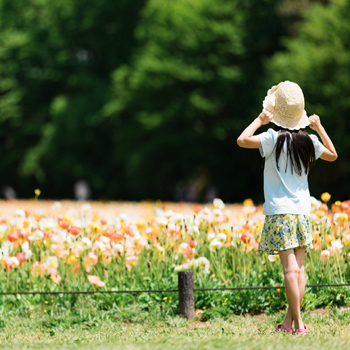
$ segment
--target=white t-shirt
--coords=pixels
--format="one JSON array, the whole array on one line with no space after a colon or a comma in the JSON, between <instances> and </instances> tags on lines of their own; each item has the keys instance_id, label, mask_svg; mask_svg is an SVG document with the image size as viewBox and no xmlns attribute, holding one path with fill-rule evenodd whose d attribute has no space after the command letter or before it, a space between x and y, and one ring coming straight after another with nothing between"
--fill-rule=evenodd
<instances>
[{"instance_id":1,"label":"white t-shirt","mask_svg":"<svg viewBox=\"0 0 350 350\"><path fill-rule=\"evenodd\" d=\"M268 131L257 135L259 138L262 146L259 150L262 157L265 157L264 178L264 192L265 202L263 208L263 215L286 214L301 214L310 216L311 210L311 204L307 176L304 171L300 177L293 169L293 175L291 172L291 166L288 164L287 172L285 172L286 164L286 151L287 143L285 142L279 158L279 171L277 168L275 156L275 145L277 141L278 132L270 128ZM324 145L319 141L316 135L309 135L313 142L315 150L316 160L322 155L325 149Z\"/></svg>"}]
</instances>

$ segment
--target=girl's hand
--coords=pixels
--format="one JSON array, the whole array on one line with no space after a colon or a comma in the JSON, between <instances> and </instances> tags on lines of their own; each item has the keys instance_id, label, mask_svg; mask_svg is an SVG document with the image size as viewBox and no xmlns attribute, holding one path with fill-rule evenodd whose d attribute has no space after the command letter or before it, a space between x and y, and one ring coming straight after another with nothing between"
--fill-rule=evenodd
<instances>
[{"instance_id":1,"label":"girl's hand","mask_svg":"<svg viewBox=\"0 0 350 350\"><path fill-rule=\"evenodd\" d=\"M266 125L267 124L273 119L273 115L269 112L268 111L264 111L262 112L261 112L258 118L260 119L262 125Z\"/></svg>"},{"instance_id":2,"label":"girl's hand","mask_svg":"<svg viewBox=\"0 0 350 350\"><path fill-rule=\"evenodd\" d=\"M314 114L315 115L313 115L308 118L310 123L309 127L314 130L317 131L321 128L322 125L321 124L319 116L318 116Z\"/></svg>"}]
</instances>

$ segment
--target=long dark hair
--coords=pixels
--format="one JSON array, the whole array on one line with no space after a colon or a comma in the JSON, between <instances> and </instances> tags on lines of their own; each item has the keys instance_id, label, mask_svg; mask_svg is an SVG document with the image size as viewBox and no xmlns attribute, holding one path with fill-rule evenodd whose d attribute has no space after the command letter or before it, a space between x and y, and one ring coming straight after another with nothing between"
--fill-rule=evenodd
<instances>
[{"instance_id":1,"label":"long dark hair","mask_svg":"<svg viewBox=\"0 0 350 350\"><path fill-rule=\"evenodd\" d=\"M287 172L288 165L290 165L291 172L293 175L293 169L300 177L302 174L304 169L305 174L308 174L309 171L316 162L315 149L312 141L308 133L303 129L295 130L291 130L287 129L274 125L274 130L278 132L278 136L277 141L275 147L275 152L277 169L280 170L279 165L279 160L285 141L287 145L287 155L286 153L287 160L286 165L285 172Z\"/></svg>"}]
</instances>

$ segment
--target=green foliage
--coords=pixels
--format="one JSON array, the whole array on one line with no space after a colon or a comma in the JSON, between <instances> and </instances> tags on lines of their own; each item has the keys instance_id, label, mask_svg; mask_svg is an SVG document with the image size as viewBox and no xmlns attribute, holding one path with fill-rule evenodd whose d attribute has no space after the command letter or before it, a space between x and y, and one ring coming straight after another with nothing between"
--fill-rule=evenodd
<instances>
[{"instance_id":1,"label":"green foliage","mask_svg":"<svg viewBox=\"0 0 350 350\"><path fill-rule=\"evenodd\" d=\"M238 1L180 0L170 3L158 0L152 0L147 3L135 32L139 46L131 60L113 73L113 94L110 102L105 105L104 113L116 122L115 140L120 128L125 132L118 140L121 151L114 154L125 167L125 182L126 190L132 198L144 198L149 196L160 198L172 197L176 180L188 181L197 178L197 190L202 196L207 188L213 185L218 187L223 198L234 198L250 195L243 194L238 180L243 176L232 167L223 165L235 163L234 155L239 157L244 154L235 148L235 136L241 131L246 120L256 114L255 104L256 88L252 87L260 77L262 68L261 59L274 52L281 27L275 16L275 5L273 1ZM264 25L265 20L269 22L269 26Z\"/></svg>"},{"instance_id":2,"label":"green foliage","mask_svg":"<svg viewBox=\"0 0 350 350\"><path fill-rule=\"evenodd\" d=\"M11 312L19 309L24 315L38 308L43 313L54 315L71 310L72 314L78 314L86 309L109 312L114 315L115 309L133 305L143 312L149 312L156 308L159 312L172 316L179 315L178 292L147 293L86 294L82 295L67 294L49 295L20 295L1 296L0 301L0 311ZM283 267L280 261L270 262L265 253L259 252L254 253L246 252L240 246L234 249L222 248L213 255L199 253L200 257L204 255L211 261L210 274L206 274L202 271L195 272L195 288L221 288L271 286L279 287L284 285ZM89 274L98 276L106 283L106 287L99 287L100 290L162 290L177 289L178 276L175 270L176 262L173 256L152 255L156 247L140 252L138 264L129 271L125 267L125 262L120 260L112 263L93 266ZM284 288L263 289L208 291L195 291L195 299L196 309L207 310L203 317L207 319L220 315L255 313L263 312L269 314L283 310L287 307L287 299ZM58 269L62 279L57 286L48 276L40 277L31 276L31 262L23 262L21 268L7 271L3 268L0 272L0 292L37 291L90 291L97 290L87 280L87 274L82 266L76 274L72 273L73 265L61 264ZM338 262L334 256L326 263L319 260L319 251L311 250L306 257L307 262L305 266L306 284L322 284L345 283L344 274L348 264L347 257L349 253L346 246ZM304 311L324 307L338 307L350 305L350 290L341 288L315 288L307 287L301 307ZM33 260L37 260L35 251L33 251ZM126 320L131 315L124 315Z\"/></svg>"},{"instance_id":3,"label":"green foliage","mask_svg":"<svg viewBox=\"0 0 350 350\"><path fill-rule=\"evenodd\" d=\"M203 321L207 321L212 318L218 317L222 317L225 319L227 319L230 315L231 317L231 311L230 309L226 307L221 306L216 308L215 308L204 311L201 315L201 320Z\"/></svg>"},{"instance_id":4,"label":"green foliage","mask_svg":"<svg viewBox=\"0 0 350 350\"><path fill-rule=\"evenodd\" d=\"M350 10L350 2L346 0L332 0L328 6L318 4L313 6L304 12L304 21L300 24L297 37L284 40L286 50L275 54L273 58L267 62L267 85L272 85L284 80L296 81L302 87L305 97L307 115L318 114L327 131L333 140L339 156L339 161L333 164L318 164L319 170L316 174L311 173L311 188L319 191L323 188L331 188L335 197L343 198L344 194L350 191L350 183L346 180L350 174L350 164L347 156L350 150L350 140L347 134L350 124L348 116L350 108L350 102L348 94L350 87L350 82L348 78L350 70L350 25L347 14Z\"/></svg>"},{"instance_id":5,"label":"green foliage","mask_svg":"<svg viewBox=\"0 0 350 350\"><path fill-rule=\"evenodd\" d=\"M33 187L42 189L42 198L71 198L73 185L78 179L85 179L91 185L93 198L118 199L174 199L176 184L195 185L199 200L204 200L206 191L215 185L224 200L234 202L249 197L262 202L262 177L256 177L261 159L258 153L237 148L235 141L240 132L260 112L262 101L268 88L279 81L289 79L298 82L304 90L308 114L319 113L341 156L335 164L318 165L311 176L311 192L316 195L326 189L342 199L344 191L350 189L347 179L350 169L346 155L350 146L347 136L349 101L345 92L349 90L349 25L346 15L349 11L349 0L322 1L224 0L179 0L167 2L159 0L73 1L24 0L20 2L0 0L0 138L3 146L0 151L0 185L9 184L23 197L32 197Z\"/></svg>"},{"instance_id":6,"label":"green foliage","mask_svg":"<svg viewBox=\"0 0 350 350\"><path fill-rule=\"evenodd\" d=\"M233 199L240 186L229 180L236 175L234 169L217 172L219 165L233 162L234 139L244 124L243 118L249 116L256 91L250 82L259 80L262 70L261 58L273 54L281 28L275 16L275 3L270 0L230 1L222 0L214 2L206 0L165 2L157 0L120 1L116 2L83 0L78 2L63 1L53 4L49 1L27 0L24 5L1 0L0 14L3 19L0 29L1 117L1 136L4 146L1 152L0 182L10 184L23 196L31 196L33 188L40 187L44 197L72 197L72 187L75 181L82 178L86 179L92 188L94 197L139 199L144 198L172 198L175 181L199 178L198 191L203 195L205 189L214 184Z\"/></svg>"},{"instance_id":7,"label":"green foliage","mask_svg":"<svg viewBox=\"0 0 350 350\"><path fill-rule=\"evenodd\" d=\"M94 189L100 189L103 183L101 172L112 174L111 166L102 155L108 146L110 124L104 123L99 112L109 91L110 72L127 60L132 48L134 24L145 0L111 2L106 0L97 2L89 0L74 2L64 0L57 3L44 0L28 0L18 3L7 0L0 0L0 15L2 19L0 26L0 106L1 110L0 125L0 137L4 146L1 149L0 182L9 184L15 188L21 196L31 196L33 188L41 187L45 196L56 197L72 197L72 186L77 179L84 178L88 180Z\"/></svg>"}]
</instances>

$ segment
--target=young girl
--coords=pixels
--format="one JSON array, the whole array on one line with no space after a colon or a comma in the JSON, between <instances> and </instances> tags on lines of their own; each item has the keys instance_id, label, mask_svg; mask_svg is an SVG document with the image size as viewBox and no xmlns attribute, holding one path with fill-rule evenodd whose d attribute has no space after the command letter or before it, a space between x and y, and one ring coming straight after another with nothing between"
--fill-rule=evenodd
<instances>
[{"instance_id":1,"label":"young girl","mask_svg":"<svg viewBox=\"0 0 350 350\"><path fill-rule=\"evenodd\" d=\"M276 331L283 331L294 334L308 334L308 330L301 317L300 307L305 290L304 259L305 254L312 245L312 237L310 227L310 218L311 204L307 178L308 172L318 158L331 162L337 160L337 153L318 116L314 115L308 118L304 109L304 98L301 88L296 84L289 81L285 81L270 89L263 103L263 111L242 133L237 140L238 146L246 148L259 148L260 154L265 159L264 172L264 192L265 202L263 208L265 219L264 225L258 249L272 254L278 253L283 266L286 292L289 306L284 321L276 327ZM275 123L275 128L254 136L256 129L270 122ZM308 126L317 132L323 143L318 140L317 136L308 134L304 129ZM294 320L294 332L292 326Z\"/></svg>"}]
</instances>

